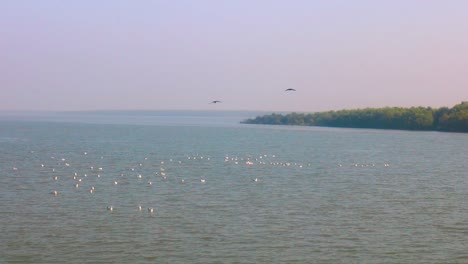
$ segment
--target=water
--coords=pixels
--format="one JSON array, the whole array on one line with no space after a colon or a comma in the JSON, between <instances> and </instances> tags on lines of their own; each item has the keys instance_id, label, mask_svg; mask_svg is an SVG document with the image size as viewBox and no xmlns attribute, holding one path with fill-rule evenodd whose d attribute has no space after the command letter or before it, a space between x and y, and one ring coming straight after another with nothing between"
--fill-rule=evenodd
<instances>
[{"instance_id":1,"label":"water","mask_svg":"<svg viewBox=\"0 0 468 264\"><path fill-rule=\"evenodd\" d=\"M0 120L0 262L13 263L327 263L468 263L467 243L468 231L468 134L451 133L240 125L240 121L253 113L199 112L130 112L100 112L32 115L3 115ZM155 209L153 215L147 211L150 207Z\"/></svg>"}]
</instances>

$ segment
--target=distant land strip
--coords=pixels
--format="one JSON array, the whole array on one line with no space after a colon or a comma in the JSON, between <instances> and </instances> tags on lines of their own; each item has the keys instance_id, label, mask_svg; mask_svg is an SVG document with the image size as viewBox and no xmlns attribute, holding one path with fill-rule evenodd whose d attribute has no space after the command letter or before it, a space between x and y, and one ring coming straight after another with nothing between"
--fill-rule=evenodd
<instances>
[{"instance_id":1,"label":"distant land strip","mask_svg":"<svg viewBox=\"0 0 468 264\"><path fill-rule=\"evenodd\" d=\"M302 113L276 114L276 113L260 116L242 121L243 124L293 125L300 126L318 126L331 127L354 128L387 129L407 130L430 131L461 132L468 132L468 102L463 102L451 108L445 107L435 109L430 107L416 107L406 108L396 107L374 108L332 111L313 113Z\"/></svg>"}]
</instances>

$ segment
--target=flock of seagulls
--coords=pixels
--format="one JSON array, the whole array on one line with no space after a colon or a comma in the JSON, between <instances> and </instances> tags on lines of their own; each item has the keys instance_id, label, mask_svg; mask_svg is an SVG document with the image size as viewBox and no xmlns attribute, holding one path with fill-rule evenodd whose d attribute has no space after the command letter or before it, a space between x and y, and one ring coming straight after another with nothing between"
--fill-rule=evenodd
<instances>
[{"instance_id":1,"label":"flock of seagulls","mask_svg":"<svg viewBox=\"0 0 468 264\"><path fill-rule=\"evenodd\" d=\"M288 88L284 91L287 92L294 92L297 90L293 88ZM210 102L212 103L210 104L215 104L222 103L222 101L218 100L214 100Z\"/></svg>"},{"instance_id":2,"label":"flock of seagulls","mask_svg":"<svg viewBox=\"0 0 468 264\"><path fill-rule=\"evenodd\" d=\"M152 162L147 158L140 162L130 163L129 166L121 171L116 171L108 172L105 166L100 166L81 164L74 166L74 162L64 158L58 159L54 156L51 156L52 163L45 161L40 164L39 172L42 176L51 178L51 185L56 186L60 186L63 190L58 189L51 191L50 194L55 197L64 195L71 190L64 189L69 183L73 189L80 190L83 186L87 186L88 193L93 195L99 192L94 184L100 185L99 189L120 185L122 181L126 187L133 182L140 183L147 178L147 186L152 186L155 180L168 181L168 178L175 179L181 184L187 183L187 179L176 175L178 169L181 174L188 168L205 167L215 162L211 157L207 157L203 155L197 154L195 155L188 155L180 157L180 160L170 159L163 161ZM225 155L224 160L226 164L244 165L251 166L256 164L252 160L258 161L265 156L262 156L256 159L249 157L242 157ZM206 177L200 175L198 182L205 185L208 182ZM148 214L152 216L156 213L155 207L147 207ZM106 211L113 212L116 210L115 204L109 204ZM135 206L140 211L144 210L142 205ZM258 177L251 180L256 183L260 181ZM94 162L101 163L104 157L102 157ZM190 182L195 184L194 178L190 177ZM148 173L148 166L154 172ZM13 167L13 171L18 171L18 167ZM82 155L89 155L85 151ZM220 157L219 161L223 160Z\"/></svg>"},{"instance_id":3,"label":"flock of seagulls","mask_svg":"<svg viewBox=\"0 0 468 264\"><path fill-rule=\"evenodd\" d=\"M39 169L41 176L49 177L51 185L60 188L50 191L51 196L58 197L71 191L64 189L67 185L76 190L82 189L82 185L86 186L89 194L97 195L102 188L116 188L123 182L123 187L119 189L125 191L128 185L136 183L140 186L152 187L154 183L159 187L158 183L162 181L184 184L188 182L193 185L197 182L203 184L209 184L210 175L203 175L195 176L192 172L202 168L205 173L207 168L220 168L228 166L239 166L243 168L250 168L258 166L268 166L287 169L292 168L296 170L314 166L310 163L285 160L273 154L264 154L226 155L219 157L210 157L199 154L192 154L163 159L145 157L144 160L129 163L121 169L110 168L103 156L91 158L79 158L81 162L76 163L65 158L58 158L51 156L49 161L43 161ZM379 164L371 163L350 163L348 167L360 168L379 167ZM264 182L258 177L246 177L250 182L257 183ZM151 215L155 215L156 211L155 207L147 207L147 212ZM107 204L107 211L111 212L115 211L114 204ZM142 212L143 207L137 203L134 207ZM12 170L21 172L21 167L12 167ZM249 173L249 169L238 171L243 174ZM384 168L390 167L390 163L383 163ZM346 166L342 164L335 164L336 168ZM81 155L88 155L87 151ZM191 175L186 175L189 170Z\"/></svg>"}]
</instances>

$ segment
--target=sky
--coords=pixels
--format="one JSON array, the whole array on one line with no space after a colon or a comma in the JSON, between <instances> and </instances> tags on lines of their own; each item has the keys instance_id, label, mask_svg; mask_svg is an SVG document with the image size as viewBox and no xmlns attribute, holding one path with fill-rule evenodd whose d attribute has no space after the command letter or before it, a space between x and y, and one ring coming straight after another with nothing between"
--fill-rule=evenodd
<instances>
[{"instance_id":1,"label":"sky","mask_svg":"<svg viewBox=\"0 0 468 264\"><path fill-rule=\"evenodd\" d=\"M51 0L32 1L22 0L1 0L0 5L0 111L78 111L101 110L243 110L313 112L319 111L393 106L406 107L417 106L450 107L468 99L468 0L393 0L389 1L361 0L297 0L287 1L265 0L156 0L152 1L86 0L73 1ZM295 88L296 92L284 92L288 88ZM223 103L210 104L215 99Z\"/></svg>"}]
</instances>

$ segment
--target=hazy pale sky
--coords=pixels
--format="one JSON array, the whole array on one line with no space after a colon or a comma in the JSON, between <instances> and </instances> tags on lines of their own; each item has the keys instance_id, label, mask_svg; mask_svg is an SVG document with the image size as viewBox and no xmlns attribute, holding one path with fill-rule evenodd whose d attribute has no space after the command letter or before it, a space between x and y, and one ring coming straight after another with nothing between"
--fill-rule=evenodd
<instances>
[{"instance_id":1,"label":"hazy pale sky","mask_svg":"<svg viewBox=\"0 0 468 264\"><path fill-rule=\"evenodd\" d=\"M130 110L191 109L291 111L315 111L388 106L452 106L468 98L468 1L414 0L364 1L332 0L314 1L234 0L186 0L124 1L2 0L0 6L0 110ZM208 104L213 100L221 100L222 104ZM295 88L297 92L283 92L288 88Z\"/></svg>"}]
</instances>

